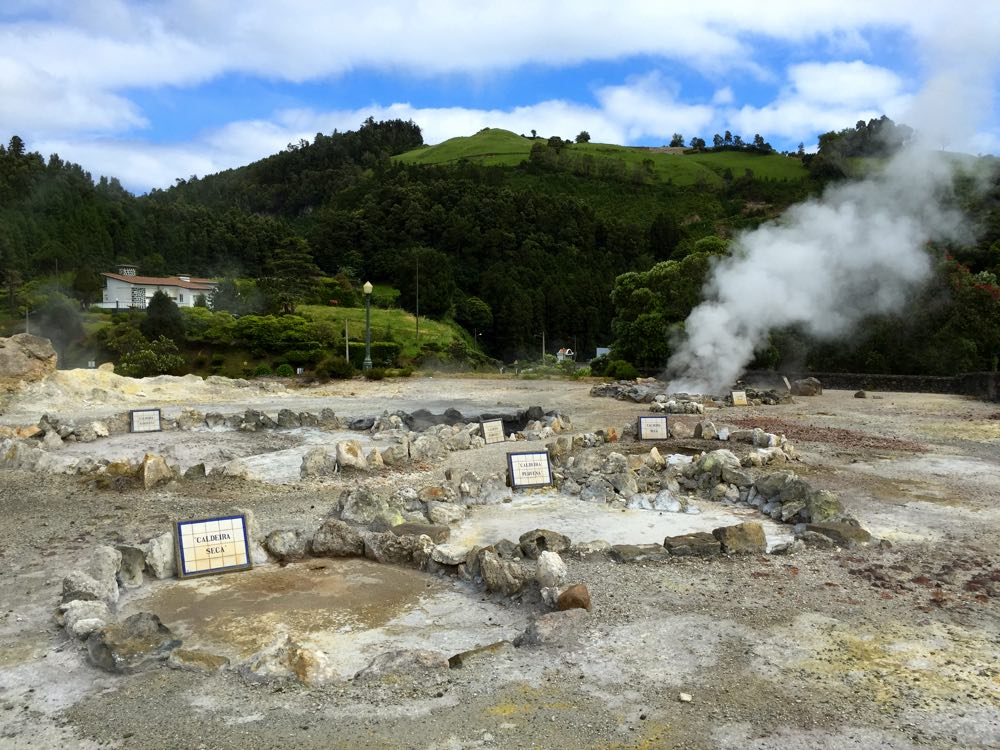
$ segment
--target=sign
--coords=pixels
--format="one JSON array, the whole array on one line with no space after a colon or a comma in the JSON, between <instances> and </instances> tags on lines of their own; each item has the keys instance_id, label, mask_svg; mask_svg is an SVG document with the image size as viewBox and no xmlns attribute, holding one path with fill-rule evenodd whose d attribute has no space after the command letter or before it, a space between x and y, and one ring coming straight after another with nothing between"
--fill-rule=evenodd
<instances>
[{"instance_id":1,"label":"sign","mask_svg":"<svg viewBox=\"0 0 1000 750\"><path fill-rule=\"evenodd\" d=\"M146 409L142 410L130 410L130 432L135 433L152 432L161 431L161 413L159 409Z\"/></svg>"},{"instance_id":2,"label":"sign","mask_svg":"<svg viewBox=\"0 0 1000 750\"><path fill-rule=\"evenodd\" d=\"M787 389L790 391L792 390L791 385L787 377L782 375L782 379Z\"/></svg>"},{"instance_id":3,"label":"sign","mask_svg":"<svg viewBox=\"0 0 1000 750\"><path fill-rule=\"evenodd\" d=\"M732 391L731 395L734 406L748 406L748 402L747 397L745 391Z\"/></svg>"},{"instance_id":4,"label":"sign","mask_svg":"<svg viewBox=\"0 0 1000 750\"><path fill-rule=\"evenodd\" d=\"M552 484L552 474L547 451L539 452L508 453L508 463L511 480L512 489L548 486Z\"/></svg>"},{"instance_id":5,"label":"sign","mask_svg":"<svg viewBox=\"0 0 1000 750\"><path fill-rule=\"evenodd\" d=\"M639 440L664 440L670 437L668 426L668 421L666 416L640 416L638 419L638 436Z\"/></svg>"},{"instance_id":6,"label":"sign","mask_svg":"<svg viewBox=\"0 0 1000 750\"><path fill-rule=\"evenodd\" d=\"M303 375L305 371L304 367L297 367L296 370L296 374L299 375Z\"/></svg>"},{"instance_id":7,"label":"sign","mask_svg":"<svg viewBox=\"0 0 1000 750\"><path fill-rule=\"evenodd\" d=\"M486 444L492 444L504 442L506 438L502 419L492 419L494 420L481 421L481 427L484 440Z\"/></svg>"},{"instance_id":8,"label":"sign","mask_svg":"<svg viewBox=\"0 0 1000 750\"><path fill-rule=\"evenodd\" d=\"M250 569L252 564L249 548L249 540L245 514L225 517L176 522L176 541L178 574L180 578Z\"/></svg>"},{"instance_id":9,"label":"sign","mask_svg":"<svg viewBox=\"0 0 1000 750\"><path fill-rule=\"evenodd\" d=\"M88 368L93 369L97 368L96 367L96 361L94 360L89 360L88 363Z\"/></svg>"}]
</instances>

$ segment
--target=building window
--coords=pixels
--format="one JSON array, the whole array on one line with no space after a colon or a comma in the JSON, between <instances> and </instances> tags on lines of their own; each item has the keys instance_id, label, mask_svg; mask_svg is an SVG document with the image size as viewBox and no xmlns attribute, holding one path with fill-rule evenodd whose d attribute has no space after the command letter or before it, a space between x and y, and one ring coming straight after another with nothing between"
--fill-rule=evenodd
<instances>
[{"instance_id":1,"label":"building window","mask_svg":"<svg viewBox=\"0 0 1000 750\"><path fill-rule=\"evenodd\" d=\"M131 299L132 307L143 309L146 307L146 302L145 289L141 287L133 287L131 290Z\"/></svg>"},{"instance_id":2,"label":"building window","mask_svg":"<svg viewBox=\"0 0 1000 750\"><path fill-rule=\"evenodd\" d=\"M179 302L183 302L184 300L184 296L181 292L178 296L178 300Z\"/></svg>"}]
</instances>

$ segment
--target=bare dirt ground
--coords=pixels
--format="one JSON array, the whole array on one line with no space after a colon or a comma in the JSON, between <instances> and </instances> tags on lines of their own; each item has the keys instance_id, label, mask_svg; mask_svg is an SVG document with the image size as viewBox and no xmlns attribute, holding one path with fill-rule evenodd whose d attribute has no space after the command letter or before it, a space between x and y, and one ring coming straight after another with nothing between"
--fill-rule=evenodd
<instances>
[{"instance_id":1,"label":"bare dirt ground","mask_svg":"<svg viewBox=\"0 0 1000 750\"><path fill-rule=\"evenodd\" d=\"M951 396L884 393L857 400L850 393L833 391L784 406L715 410L706 416L717 423L783 426L803 458L794 468L819 488L837 491L850 511L884 543L845 551L811 550L788 556L672 560L642 565L618 565L602 555L568 560L571 580L587 583L595 605L576 637L557 645L518 648L461 668L385 681L254 685L229 672L208 676L162 668L127 676L112 676L85 664L79 649L51 620L63 576L96 546L147 537L169 530L171 521L239 507L252 508L266 528L315 528L344 486L343 481L279 485L220 479L177 482L160 491L97 491L75 477L0 473L0 748L656 748L709 749L1000 748L1000 472L1000 407ZM373 415L383 410L456 407L464 413L539 405L567 413L578 431L624 425L646 410L640 405L590 397L584 383L435 377L376 383L353 381L317 390L184 393L166 386L97 394L86 404L52 390L9 404L2 422L31 423L46 411L69 419L156 404L169 414L186 406L218 411L332 408L343 416ZM518 627L542 607L537 599L494 600L470 588L469 619L483 618L484 642L490 642L488 616ZM450 454L443 465L416 467L423 477L439 477L445 465L491 472L501 466L506 446ZM417 474L388 472L373 481L414 483Z\"/></svg>"}]
</instances>

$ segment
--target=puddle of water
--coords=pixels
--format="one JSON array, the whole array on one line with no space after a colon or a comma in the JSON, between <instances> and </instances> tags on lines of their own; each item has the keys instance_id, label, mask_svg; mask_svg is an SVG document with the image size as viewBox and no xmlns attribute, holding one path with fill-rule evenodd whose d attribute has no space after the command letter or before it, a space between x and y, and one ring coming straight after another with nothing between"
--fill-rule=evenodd
<instances>
[{"instance_id":1,"label":"puddle of water","mask_svg":"<svg viewBox=\"0 0 1000 750\"><path fill-rule=\"evenodd\" d=\"M416 571L359 559L313 559L283 567L268 565L247 572L158 584L151 595L122 604L123 616L140 611L152 611L184 640L185 648L203 648L240 661L273 642L284 631L304 646L325 652L336 672L346 679L367 665L376 655L389 650L419 648L441 651L447 655L515 636L524 626L462 583L438 578Z\"/></svg>"},{"instance_id":2,"label":"puddle of water","mask_svg":"<svg viewBox=\"0 0 1000 750\"><path fill-rule=\"evenodd\" d=\"M762 522L769 547L792 539L792 527L774 522L753 509L703 501L691 502L702 512L695 514L642 510L615 509L605 505L581 501L577 497L553 492L534 492L515 496L511 503L492 506L475 506L469 516L452 532L450 543L466 545L487 545L504 538L516 541L522 533L537 528L547 528L567 535L575 542L602 540L615 544L662 543L665 537L713 529L752 520Z\"/></svg>"}]
</instances>

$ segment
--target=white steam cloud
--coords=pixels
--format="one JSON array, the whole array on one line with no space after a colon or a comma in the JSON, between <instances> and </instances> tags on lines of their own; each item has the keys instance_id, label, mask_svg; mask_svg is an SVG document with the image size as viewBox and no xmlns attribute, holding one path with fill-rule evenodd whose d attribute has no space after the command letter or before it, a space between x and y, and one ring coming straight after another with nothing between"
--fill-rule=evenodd
<instances>
[{"instance_id":1,"label":"white steam cloud","mask_svg":"<svg viewBox=\"0 0 1000 750\"><path fill-rule=\"evenodd\" d=\"M715 265L704 291L705 300L687 317L683 340L667 365L673 392L718 393L736 380L772 330L796 324L818 338L835 338L849 333L866 316L899 310L912 292L929 277L932 265L927 242L962 240L968 233L962 214L943 205L952 183L954 159L913 146L898 153L881 171L865 180L832 187L822 197L792 207L777 221L735 238L731 255Z\"/></svg>"}]
</instances>

